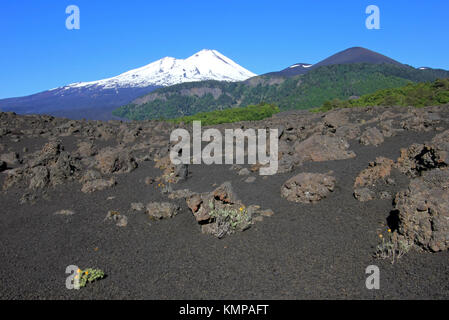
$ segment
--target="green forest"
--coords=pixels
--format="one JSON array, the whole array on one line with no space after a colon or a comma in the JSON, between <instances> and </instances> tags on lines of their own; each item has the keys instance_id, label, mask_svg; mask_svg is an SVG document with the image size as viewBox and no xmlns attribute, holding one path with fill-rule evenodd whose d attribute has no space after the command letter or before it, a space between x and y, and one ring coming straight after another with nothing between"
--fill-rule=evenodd
<instances>
[{"instance_id":1,"label":"green forest","mask_svg":"<svg viewBox=\"0 0 449 320\"><path fill-rule=\"evenodd\" d=\"M361 96L359 99L344 100L334 99L327 101L319 108L313 110L318 112L330 110L336 108L358 107L375 106L409 106L420 107L445 104L449 103L449 78L444 79L438 79L432 82L414 83L409 83L406 85L398 88L378 90L374 93Z\"/></svg>"}]
</instances>

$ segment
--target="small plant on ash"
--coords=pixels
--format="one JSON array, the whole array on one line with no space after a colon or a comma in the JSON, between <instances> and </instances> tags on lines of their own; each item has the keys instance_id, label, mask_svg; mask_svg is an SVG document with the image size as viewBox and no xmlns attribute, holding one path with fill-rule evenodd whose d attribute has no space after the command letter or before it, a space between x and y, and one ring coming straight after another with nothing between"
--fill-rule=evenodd
<instances>
[{"instance_id":1,"label":"small plant on ash","mask_svg":"<svg viewBox=\"0 0 449 320\"><path fill-rule=\"evenodd\" d=\"M375 257L381 259L391 259L391 263L393 264L400 258L405 254L412 248L412 244L411 244L405 239L404 239L390 229L388 229L385 235L381 233L378 236L380 240L380 244L376 248Z\"/></svg>"},{"instance_id":2,"label":"small plant on ash","mask_svg":"<svg viewBox=\"0 0 449 320\"><path fill-rule=\"evenodd\" d=\"M230 207L220 208L215 208L213 201L209 202L210 214L211 217L214 218L218 226L230 233L237 231L242 231L250 227L252 222L252 218L247 209L243 206L239 207L238 209Z\"/></svg>"},{"instance_id":3,"label":"small plant on ash","mask_svg":"<svg viewBox=\"0 0 449 320\"><path fill-rule=\"evenodd\" d=\"M79 286L80 288L85 287L87 283L91 283L97 280L103 279L105 277L105 273L100 269L99 269L88 268L84 270L78 269L78 273L75 277L75 279L79 278Z\"/></svg>"}]
</instances>

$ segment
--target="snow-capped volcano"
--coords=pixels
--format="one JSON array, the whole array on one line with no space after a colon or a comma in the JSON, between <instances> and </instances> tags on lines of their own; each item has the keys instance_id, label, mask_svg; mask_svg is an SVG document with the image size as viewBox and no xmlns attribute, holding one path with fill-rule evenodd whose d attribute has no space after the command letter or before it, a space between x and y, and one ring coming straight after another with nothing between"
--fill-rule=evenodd
<instances>
[{"instance_id":1,"label":"snow-capped volcano","mask_svg":"<svg viewBox=\"0 0 449 320\"><path fill-rule=\"evenodd\" d=\"M114 77L97 81L75 83L66 87L71 87L100 86L108 89L122 87L168 86L181 83L188 82L208 80L229 81L242 81L257 75L242 67L230 59L215 50L204 49L186 59L178 59L171 57L166 57L142 67L124 73Z\"/></svg>"},{"instance_id":2,"label":"snow-capped volcano","mask_svg":"<svg viewBox=\"0 0 449 320\"><path fill-rule=\"evenodd\" d=\"M116 108L129 103L135 99L163 86L168 86L186 82L209 80L228 81L232 82L245 80L256 75L215 50L203 50L185 59L176 59L172 57L166 57L137 69L131 70L114 77L90 82L78 82L24 97L12 98L0 100L0 110L7 111L13 111L24 114L48 114L78 119L82 118L106 120L112 118L111 111Z\"/></svg>"}]
</instances>

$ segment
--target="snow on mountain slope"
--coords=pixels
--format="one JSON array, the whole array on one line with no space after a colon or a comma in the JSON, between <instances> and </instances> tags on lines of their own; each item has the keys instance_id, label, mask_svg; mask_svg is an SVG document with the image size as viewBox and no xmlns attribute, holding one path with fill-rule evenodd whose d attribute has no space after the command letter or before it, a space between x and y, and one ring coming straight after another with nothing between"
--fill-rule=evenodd
<instances>
[{"instance_id":1,"label":"snow on mountain slope","mask_svg":"<svg viewBox=\"0 0 449 320\"><path fill-rule=\"evenodd\" d=\"M231 81L242 81L247 79L256 75L237 64L217 51L204 49L197 53L186 59L178 59L171 57L166 57L140 68L134 69L114 77L97 81L76 83L66 86L67 89L73 88L97 86L107 89L122 87L168 86L181 83L188 82L208 80Z\"/></svg>"},{"instance_id":2,"label":"snow on mountain slope","mask_svg":"<svg viewBox=\"0 0 449 320\"><path fill-rule=\"evenodd\" d=\"M280 71L267 73L265 76L284 77L292 77L304 74L308 72L311 67L313 67L313 65L308 63L296 63Z\"/></svg>"},{"instance_id":3,"label":"snow on mountain slope","mask_svg":"<svg viewBox=\"0 0 449 320\"><path fill-rule=\"evenodd\" d=\"M112 118L111 111L115 108L127 104L137 98L145 95L162 86L168 86L185 82L208 80L231 81L241 81L256 75L245 69L215 50L203 50L186 59L178 59L167 57L159 60L140 68L129 71L114 77L97 81L75 83L23 97L17 97L5 99L0 99L0 111L12 111L23 114L52 114L58 116L65 116L78 119L85 118L97 120L107 120Z\"/></svg>"}]
</instances>

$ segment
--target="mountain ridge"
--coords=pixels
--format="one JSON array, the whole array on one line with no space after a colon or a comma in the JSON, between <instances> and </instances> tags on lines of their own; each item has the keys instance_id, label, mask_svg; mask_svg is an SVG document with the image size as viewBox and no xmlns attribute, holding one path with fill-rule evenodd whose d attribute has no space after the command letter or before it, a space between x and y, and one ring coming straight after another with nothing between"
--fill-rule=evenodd
<instances>
[{"instance_id":1,"label":"mountain ridge","mask_svg":"<svg viewBox=\"0 0 449 320\"><path fill-rule=\"evenodd\" d=\"M254 76L255 74L239 65L216 50L204 49L185 59L178 59L171 57L165 57L139 68L133 69L110 78L87 82L78 82L27 96L10 98L0 100L0 110L26 114L35 113L42 113L82 118L86 109L92 109L88 114L90 119L103 120L108 120L108 114L115 108L125 104L160 87L189 82L209 80L226 81L242 81ZM80 111L80 115L76 117L76 110Z\"/></svg>"},{"instance_id":2,"label":"mountain ridge","mask_svg":"<svg viewBox=\"0 0 449 320\"><path fill-rule=\"evenodd\" d=\"M142 67L125 72L117 76L96 81L76 83L35 94L30 96L0 100L0 108L4 111L15 111L19 113L43 113L77 119L84 118L100 120L110 120L112 110L119 108L113 115L133 119L142 119L158 117L176 117L189 115L200 112L266 102L278 104L282 110L311 108L319 106L326 100L370 93L376 90L404 85L409 81L432 81L439 77L449 77L449 72L444 70L425 68L416 69L376 52L360 47L350 47L314 64L306 63L296 63L280 71L267 73L257 76L215 50L204 49L185 59L165 57Z\"/></svg>"},{"instance_id":3,"label":"mountain ridge","mask_svg":"<svg viewBox=\"0 0 449 320\"><path fill-rule=\"evenodd\" d=\"M382 54L373 51L362 47L351 47L341 51L313 65L313 68L317 68L323 66L339 64L364 63L375 64L386 64L403 65L403 64Z\"/></svg>"},{"instance_id":4,"label":"mountain ridge","mask_svg":"<svg viewBox=\"0 0 449 320\"><path fill-rule=\"evenodd\" d=\"M279 76L290 77L304 74L311 70L318 68L322 66L341 64L366 63L373 64L386 64L403 65L403 64L384 55L362 47L351 47L338 52L314 64L306 63L297 63L277 72L271 72L263 74L265 76Z\"/></svg>"},{"instance_id":5,"label":"mountain ridge","mask_svg":"<svg viewBox=\"0 0 449 320\"><path fill-rule=\"evenodd\" d=\"M139 68L133 69L114 77L88 82L81 82L68 85L70 87L79 87L97 85L107 88L124 87L168 86L181 83L188 82L209 80L228 81L242 81L247 79L256 75L215 50L208 49L204 49L185 59L179 59L172 57L165 57ZM218 61L222 63L221 65L212 65Z\"/></svg>"},{"instance_id":6,"label":"mountain ridge","mask_svg":"<svg viewBox=\"0 0 449 320\"><path fill-rule=\"evenodd\" d=\"M175 118L192 115L196 113L264 103L277 104L282 111L296 109L307 109L321 106L326 101L336 98L344 100L352 96L358 96L371 93L381 89L393 88L403 86L410 82L418 82L433 81L438 78L449 78L449 71L438 69L417 69L370 50L359 47L354 47L342 51L313 65L305 64L295 64L280 72L270 73L248 79L242 82L227 84L210 81L177 85L157 90L114 111L114 115L136 120L166 118ZM299 74L296 74L295 69L299 69ZM336 61L340 64L331 64Z\"/></svg>"}]
</instances>

